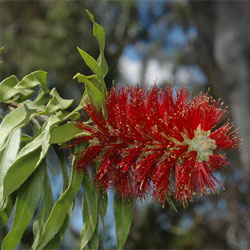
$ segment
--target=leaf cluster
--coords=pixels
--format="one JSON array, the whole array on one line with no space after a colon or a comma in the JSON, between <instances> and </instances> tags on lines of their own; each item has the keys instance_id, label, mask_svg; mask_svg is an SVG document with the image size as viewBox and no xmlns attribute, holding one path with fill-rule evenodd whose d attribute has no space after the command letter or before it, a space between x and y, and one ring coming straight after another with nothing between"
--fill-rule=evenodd
<instances>
[{"instance_id":1,"label":"leaf cluster","mask_svg":"<svg viewBox=\"0 0 250 250\"><path fill-rule=\"evenodd\" d=\"M85 91L82 96L81 103L72 111L68 111L74 100L63 99L55 88L49 89L47 83L47 72L39 70L32 72L20 80L13 75L3 80L0 84L0 102L3 115L0 126L0 229L6 226L14 210L14 216L11 229L5 237L2 243L2 249L14 249L20 242L27 227L32 223L34 239L31 249L57 249L68 226L71 218L77 193L82 185L84 192L82 203L82 215L84 224L81 233L80 249L97 249L99 244L98 228L99 216L104 226L104 218L106 214L108 199L106 194L102 194L94 185L92 173L81 174L74 167L74 157L73 157L70 176L68 177L66 159L63 149L58 147L83 133L75 124L75 122L80 116L80 110L86 101L90 102L105 115L105 98L107 91L104 78L108 72L108 65L104 57L105 41L105 34L102 26L95 22L94 15L86 11L93 25L93 33L98 43L100 52L97 60L79 48L78 50L85 63L94 74L89 76L79 73L74 76L80 83L85 83ZM117 242L117 248L122 249L128 235L132 219L133 205L128 201L122 201L117 196L114 200L114 212L116 220ZM61 196L55 202L52 193L52 185L49 176L49 167L47 161L49 150L54 147L59 159L64 182ZM84 144L74 148L74 155L84 149Z\"/></svg>"}]
</instances>

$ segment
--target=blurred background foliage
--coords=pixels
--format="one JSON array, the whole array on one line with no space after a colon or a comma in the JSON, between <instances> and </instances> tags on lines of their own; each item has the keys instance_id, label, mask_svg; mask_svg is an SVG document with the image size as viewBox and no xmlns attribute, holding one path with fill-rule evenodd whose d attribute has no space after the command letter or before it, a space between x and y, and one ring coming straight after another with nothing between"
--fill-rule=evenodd
<instances>
[{"instance_id":1,"label":"blurred background foliage","mask_svg":"<svg viewBox=\"0 0 250 250\"><path fill-rule=\"evenodd\" d=\"M250 15L250 2L246 1L138 1L51 1L39 0L35 1L0 1L0 47L4 47L1 57L0 75L1 79L13 74L20 78L37 69L48 71L50 87L56 87L61 96L74 99L78 104L84 87L71 78L78 72L89 73L75 47L80 47L96 58L99 52L97 44L92 35L92 26L87 16L82 14L85 8L93 13L98 23L104 26L107 42L106 57L109 64L110 71L105 80L109 88L114 84L134 84L139 83L148 87L155 82L159 84L173 80L177 87L182 83L195 94L201 90L205 91L211 86L210 93L217 98L221 97L229 108L231 117L239 130L239 136L244 139L242 149L238 152L233 152L229 158L229 167L225 168L222 180L226 190L218 194L196 200L185 210L179 204L177 213L167 206L163 208L157 203L146 202L137 204L131 232L126 245L127 249L250 249L250 200L249 195L250 133L250 84L250 35L249 31ZM78 207L80 200L76 202L76 211L60 249L71 249L77 247L81 225ZM107 231L101 242L101 249L115 248L114 227L110 208L106 217ZM32 241L32 231L28 229L19 248L29 248ZM61 186L60 176L54 176L54 187ZM50 164L56 166L56 160L52 153ZM55 197L60 195L56 192Z\"/></svg>"}]
</instances>

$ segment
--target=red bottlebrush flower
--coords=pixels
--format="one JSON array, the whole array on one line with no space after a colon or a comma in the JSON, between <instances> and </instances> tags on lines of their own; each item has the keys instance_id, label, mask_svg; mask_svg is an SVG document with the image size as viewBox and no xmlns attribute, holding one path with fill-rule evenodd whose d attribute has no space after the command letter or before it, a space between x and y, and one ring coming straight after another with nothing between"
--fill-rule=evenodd
<instances>
[{"instance_id":1,"label":"red bottlebrush flower","mask_svg":"<svg viewBox=\"0 0 250 250\"><path fill-rule=\"evenodd\" d=\"M92 121L88 123L79 121L76 125L90 135L76 138L75 144L88 141L90 146L77 157L76 168L84 172L91 161L101 161L95 177L96 184L105 191L112 186L122 197L130 197L135 196L142 199L151 191L153 196L164 204L167 195L174 194L176 199L186 203L193 198L194 193L202 195L210 191L216 191L216 184L220 182L212 174L227 164L225 156L220 153L220 149L236 149L240 145L236 135L236 130L232 130L232 124L224 121L227 111L220 103L202 93L192 99L188 91L183 88L176 92L171 84L161 91L156 85L150 90L143 89L138 86L134 88L130 87L120 87L116 91L114 87L107 95L106 100L107 119L93 105L87 104L83 110L89 115ZM171 189L170 180L174 180L174 185Z\"/></svg>"}]
</instances>

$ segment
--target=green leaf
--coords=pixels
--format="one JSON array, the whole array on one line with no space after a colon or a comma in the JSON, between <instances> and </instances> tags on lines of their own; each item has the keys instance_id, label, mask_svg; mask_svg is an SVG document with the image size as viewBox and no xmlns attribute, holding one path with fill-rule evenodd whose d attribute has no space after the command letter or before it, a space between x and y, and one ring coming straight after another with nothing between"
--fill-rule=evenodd
<instances>
[{"instance_id":1,"label":"green leaf","mask_svg":"<svg viewBox=\"0 0 250 250\"><path fill-rule=\"evenodd\" d=\"M104 80L104 74L101 68L93 57L92 58L89 54L82 50L78 47L78 50L83 59L87 65L92 71L95 75L96 74L98 80L100 81L102 88L101 90L106 90L106 86Z\"/></svg>"},{"instance_id":2,"label":"green leaf","mask_svg":"<svg viewBox=\"0 0 250 250\"><path fill-rule=\"evenodd\" d=\"M45 109L45 104L49 101L51 97L50 94L47 93L42 90L40 90L38 94L38 95L34 101L28 100L24 102L29 108L34 109L41 110Z\"/></svg>"},{"instance_id":3,"label":"green leaf","mask_svg":"<svg viewBox=\"0 0 250 250\"><path fill-rule=\"evenodd\" d=\"M50 144L59 144L64 143L78 136L82 133L82 131L81 129L77 127L75 123L67 123L60 126L53 127L50 132Z\"/></svg>"},{"instance_id":4,"label":"green leaf","mask_svg":"<svg viewBox=\"0 0 250 250\"><path fill-rule=\"evenodd\" d=\"M97 220L97 223L94 233L92 237L85 248L83 249L98 250L99 248L99 237L98 228L98 224L99 224Z\"/></svg>"},{"instance_id":5,"label":"green leaf","mask_svg":"<svg viewBox=\"0 0 250 250\"><path fill-rule=\"evenodd\" d=\"M18 84L18 79L16 78L17 77L13 75L3 80L0 84L0 102L5 102L13 98L14 96L19 95L23 96L23 99L26 99L30 97L33 93L33 91L32 90L24 89L18 89L14 87Z\"/></svg>"},{"instance_id":6,"label":"green leaf","mask_svg":"<svg viewBox=\"0 0 250 250\"><path fill-rule=\"evenodd\" d=\"M116 224L116 231L117 245L117 249L123 249L125 243L129 233L131 224L133 217L133 205L132 201L128 200L123 200L119 197L115 196L114 199L114 213Z\"/></svg>"},{"instance_id":7,"label":"green leaf","mask_svg":"<svg viewBox=\"0 0 250 250\"><path fill-rule=\"evenodd\" d=\"M57 157L60 164L61 170L62 168L63 182L63 190L64 192L67 188L69 183L69 178L67 170L68 166L67 165L66 155L64 150L60 149L57 149L56 146L54 152L56 156ZM52 148L53 150L53 147Z\"/></svg>"},{"instance_id":8,"label":"green leaf","mask_svg":"<svg viewBox=\"0 0 250 250\"><path fill-rule=\"evenodd\" d=\"M68 227L72 214L74 206L73 206L74 204L73 203L69 210L68 214L67 214L62 226L60 230L53 238L45 247L44 249L58 249L58 247Z\"/></svg>"},{"instance_id":9,"label":"green leaf","mask_svg":"<svg viewBox=\"0 0 250 250\"><path fill-rule=\"evenodd\" d=\"M83 106L89 99L89 98L86 92L84 91L83 95L82 96L81 100L77 107L65 117L65 121L66 120L70 118L72 119L70 120L78 120L80 117L80 113L78 111L82 110Z\"/></svg>"},{"instance_id":10,"label":"green leaf","mask_svg":"<svg viewBox=\"0 0 250 250\"><path fill-rule=\"evenodd\" d=\"M42 191L44 179L44 169L42 165L31 177L22 187L19 191L16 202L16 207L12 227L10 231L6 236L3 241L2 245L2 249L11 249L15 248L20 241L25 230L30 223L33 217L37 207Z\"/></svg>"},{"instance_id":11,"label":"green leaf","mask_svg":"<svg viewBox=\"0 0 250 250\"><path fill-rule=\"evenodd\" d=\"M41 236L42 230L49 216L54 204L53 196L50 182L47 170L45 170L44 190L42 207L41 208L33 224L33 228L34 242L33 244L37 244L38 243ZM45 165L41 167L47 167Z\"/></svg>"},{"instance_id":12,"label":"green leaf","mask_svg":"<svg viewBox=\"0 0 250 250\"><path fill-rule=\"evenodd\" d=\"M82 215L84 224L81 233L81 249L85 249L84 248L88 243L93 236L97 225L98 217L98 191L95 187L92 180L91 180L89 176L84 179L83 184L84 193L83 200L83 208L82 206L83 211Z\"/></svg>"},{"instance_id":13,"label":"green leaf","mask_svg":"<svg viewBox=\"0 0 250 250\"><path fill-rule=\"evenodd\" d=\"M33 114L37 111L28 108L28 107L24 105L20 105L20 106L5 116L5 117L0 125L0 132L1 130L0 137L0 152L5 146L6 142L12 131L13 131L18 128L20 128L27 124L29 121L33 116Z\"/></svg>"},{"instance_id":14,"label":"green leaf","mask_svg":"<svg viewBox=\"0 0 250 250\"><path fill-rule=\"evenodd\" d=\"M176 212L178 212L178 211L173 201L172 200L170 195L168 194L166 198L167 201L170 207Z\"/></svg>"},{"instance_id":15,"label":"green leaf","mask_svg":"<svg viewBox=\"0 0 250 250\"><path fill-rule=\"evenodd\" d=\"M62 227L69 210L81 185L82 181L83 178L81 173L80 173L72 167L72 173L70 183L68 187L55 204L52 210L48 219L47 220L42 232L40 239L38 243L32 246L32 249L41 249L45 247L53 238L59 231Z\"/></svg>"},{"instance_id":16,"label":"green leaf","mask_svg":"<svg viewBox=\"0 0 250 250\"><path fill-rule=\"evenodd\" d=\"M16 158L17 156L20 144L21 136L21 129L17 129L16 131L12 132L9 138L7 145L0 153L0 201L3 194L3 184L4 178L9 168L12 164Z\"/></svg>"},{"instance_id":17,"label":"green leaf","mask_svg":"<svg viewBox=\"0 0 250 250\"><path fill-rule=\"evenodd\" d=\"M98 212L100 216L102 222L104 234L105 236L106 229L105 231L105 226L104 219L107 211L108 199L107 194L105 193L101 194L103 193L99 192L98 208Z\"/></svg>"},{"instance_id":18,"label":"green leaf","mask_svg":"<svg viewBox=\"0 0 250 250\"><path fill-rule=\"evenodd\" d=\"M91 103L98 109L100 109L102 106L103 105L105 96L103 94L93 83L89 80L88 79L86 76L79 73L75 75L73 79L78 78L78 82L80 82L85 83L85 87L87 94L90 99Z\"/></svg>"},{"instance_id":19,"label":"green leaf","mask_svg":"<svg viewBox=\"0 0 250 250\"><path fill-rule=\"evenodd\" d=\"M103 77L104 75L105 77L108 72L108 65L106 61L104 56L105 42L105 34L104 30L102 26L95 22L94 16L87 10L86 11L89 17L93 24L93 33L99 45L100 53L100 54L97 61L99 66L101 67L103 73Z\"/></svg>"},{"instance_id":20,"label":"green leaf","mask_svg":"<svg viewBox=\"0 0 250 250\"><path fill-rule=\"evenodd\" d=\"M45 110L39 113L42 114L46 113L50 114L54 113L59 110L64 110L71 106L74 100L72 99L68 100L61 98L55 88L53 88L50 94L51 94L52 98L48 103Z\"/></svg>"},{"instance_id":21,"label":"green leaf","mask_svg":"<svg viewBox=\"0 0 250 250\"><path fill-rule=\"evenodd\" d=\"M19 152L15 161L9 168L4 179L3 186L3 195L2 200L14 191L21 185L25 182L25 181L32 173L37 167L44 158L47 152L50 145L49 143L50 137L50 130L53 125L61 121L59 120L60 113L56 116L51 116L47 122L43 126L39 134L34 140L29 143Z\"/></svg>"},{"instance_id":22,"label":"green leaf","mask_svg":"<svg viewBox=\"0 0 250 250\"><path fill-rule=\"evenodd\" d=\"M31 73L24 77L16 86L16 88L21 89L25 88L26 89L34 88L36 86L40 86L44 91L44 92L48 93L49 91L48 87L47 86L47 72L39 70Z\"/></svg>"},{"instance_id":23,"label":"green leaf","mask_svg":"<svg viewBox=\"0 0 250 250\"><path fill-rule=\"evenodd\" d=\"M0 210L0 229L5 226L8 221L14 206L13 202L11 197L10 196L8 197L3 201L2 208Z\"/></svg>"}]
</instances>

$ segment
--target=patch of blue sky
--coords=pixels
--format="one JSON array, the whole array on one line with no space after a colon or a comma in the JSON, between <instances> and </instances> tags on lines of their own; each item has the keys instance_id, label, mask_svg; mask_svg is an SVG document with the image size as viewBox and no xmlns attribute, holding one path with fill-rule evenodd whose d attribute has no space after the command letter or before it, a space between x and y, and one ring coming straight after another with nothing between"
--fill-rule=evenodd
<instances>
[{"instance_id":1,"label":"patch of blue sky","mask_svg":"<svg viewBox=\"0 0 250 250\"><path fill-rule=\"evenodd\" d=\"M166 1L158 1L150 0L146 1L144 0L139 0L138 2L137 0L138 18L139 20L141 25L144 27L149 27L153 22L154 24L155 20L152 20L152 16L148 14L151 12L153 15L153 17L154 19L164 14L165 8L164 9L164 4L166 4Z\"/></svg>"},{"instance_id":2,"label":"patch of blue sky","mask_svg":"<svg viewBox=\"0 0 250 250\"><path fill-rule=\"evenodd\" d=\"M142 0L138 1L137 0L138 17L139 21L141 25L141 26L146 27L150 26L152 22L150 19L149 13L149 9L151 2L152 1L140 1Z\"/></svg>"},{"instance_id":3,"label":"patch of blue sky","mask_svg":"<svg viewBox=\"0 0 250 250\"><path fill-rule=\"evenodd\" d=\"M176 25L175 27L170 30L169 31L165 37L165 41L164 48L166 52L174 52L178 49L182 49L183 48L187 45L188 39L186 34L182 26L180 25Z\"/></svg>"},{"instance_id":4,"label":"patch of blue sky","mask_svg":"<svg viewBox=\"0 0 250 250\"><path fill-rule=\"evenodd\" d=\"M141 61L142 59L140 54L136 48L133 44L128 44L128 46L127 44L123 50L123 56L124 56L134 61Z\"/></svg>"}]
</instances>

